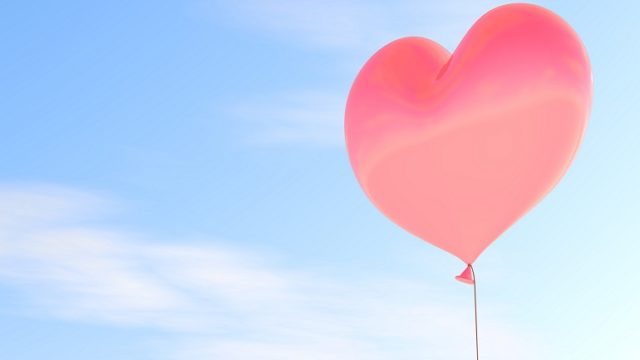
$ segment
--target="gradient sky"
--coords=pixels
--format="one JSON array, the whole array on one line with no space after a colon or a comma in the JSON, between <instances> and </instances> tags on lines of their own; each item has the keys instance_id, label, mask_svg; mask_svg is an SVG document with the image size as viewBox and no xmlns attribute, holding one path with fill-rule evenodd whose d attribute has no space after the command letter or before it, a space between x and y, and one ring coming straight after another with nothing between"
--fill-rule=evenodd
<instances>
[{"instance_id":1,"label":"gradient sky","mask_svg":"<svg viewBox=\"0 0 640 360\"><path fill-rule=\"evenodd\" d=\"M266 359L460 360L474 358L472 289L451 279L465 267L458 259L417 239L389 222L368 202L351 173L343 142L342 116L348 90L360 66L376 50L396 37L416 35L432 38L452 50L476 18L503 2L493 1L303 1L186 1L155 2L5 1L0 7L0 359L95 359L243 360ZM495 360L640 359L640 280L635 276L640 248L640 124L638 120L640 36L637 2L538 1L566 19L581 36L593 62L594 105L585 140L568 175L540 205L503 235L476 262L479 289L481 357Z\"/></svg>"}]
</instances>

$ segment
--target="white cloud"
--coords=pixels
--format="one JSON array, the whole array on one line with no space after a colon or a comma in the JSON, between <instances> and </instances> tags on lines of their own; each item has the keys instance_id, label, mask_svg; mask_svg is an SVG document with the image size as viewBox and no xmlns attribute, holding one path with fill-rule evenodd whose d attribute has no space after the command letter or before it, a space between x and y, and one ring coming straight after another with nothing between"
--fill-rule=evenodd
<instances>
[{"instance_id":1,"label":"white cloud","mask_svg":"<svg viewBox=\"0 0 640 360\"><path fill-rule=\"evenodd\" d=\"M231 15L242 24L262 31L266 30L271 34L309 46L318 46L332 48L336 47L340 48L352 46L363 40L368 29L360 27L364 23L370 23L376 21L371 16L370 11L362 11L362 5L344 1L295 1L291 0L279 1L250 1L227 2L219 5L215 8L222 10L219 15L226 16Z\"/></svg>"},{"instance_id":2,"label":"white cloud","mask_svg":"<svg viewBox=\"0 0 640 360\"><path fill-rule=\"evenodd\" d=\"M251 128L247 140L253 144L276 144L285 143L306 144L326 146L338 146L344 144L343 129L343 117L346 95L342 96L328 92L316 91L301 91L303 92L277 94L264 99L256 99L251 103L238 106L230 111L232 116L241 120Z\"/></svg>"},{"instance_id":3,"label":"white cloud","mask_svg":"<svg viewBox=\"0 0 640 360\"><path fill-rule=\"evenodd\" d=\"M102 229L84 220L87 212L100 213L100 198L90 194L61 188L36 186L28 188L0 187L0 212L7 218L0 226L0 281L22 291L29 300L33 310L41 316L54 316L68 321L89 322L114 326L139 326L162 330L176 334L169 357L173 359L324 359L464 359L473 357L472 319L469 306L432 294L442 294L436 289L429 289L427 284L392 278L368 280L337 279L313 273L312 269L298 270L280 268L258 254L219 243L155 243L130 233ZM482 318L482 341L484 356L496 359L534 359L536 346L530 338L487 312Z\"/></svg>"},{"instance_id":4,"label":"white cloud","mask_svg":"<svg viewBox=\"0 0 640 360\"><path fill-rule=\"evenodd\" d=\"M360 49L371 50L372 45L377 48L398 37L415 35L429 37L452 49L477 18L487 11L508 1L484 0L463 0L454 2L440 1L439 2L414 0L393 2L379 1L336 1L290 0L272 1L247 0L230 2L214 2L212 11L221 19L226 20L230 17L237 23L255 30L260 34L269 34L283 41L320 49L341 49L352 53Z\"/></svg>"},{"instance_id":5,"label":"white cloud","mask_svg":"<svg viewBox=\"0 0 640 360\"><path fill-rule=\"evenodd\" d=\"M7 185L0 186L0 230L5 230L9 227L16 227L23 223L31 226L35 224L48 224L52 222L61 222L68 218L86 218L96 214L96 209L102 211L114 206L98 196L84 192L61 187L41 184L29 186Z\"/></svg>"}]
</instances>

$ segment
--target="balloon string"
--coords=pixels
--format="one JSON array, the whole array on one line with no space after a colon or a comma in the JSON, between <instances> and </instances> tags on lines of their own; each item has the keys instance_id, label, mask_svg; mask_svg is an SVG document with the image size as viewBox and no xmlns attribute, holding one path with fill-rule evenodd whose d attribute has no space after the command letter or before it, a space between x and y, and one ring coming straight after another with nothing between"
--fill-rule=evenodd
<instances>
[{"instance_id":1,"label":"balloon string","mask_svg":"<svg viewBox=\"0 0 640 360\"><path fill-rule=\"evenodd\" d=\"M470 263L469 266L472 272L473 279L474 301L474 308L475 328L475 332L476 354L476 360L479 360L479 351L478 330L478 320L477 299L477 285L476 287L477 281L474 269L472 265Z\"/></svg>"}]
</instances>

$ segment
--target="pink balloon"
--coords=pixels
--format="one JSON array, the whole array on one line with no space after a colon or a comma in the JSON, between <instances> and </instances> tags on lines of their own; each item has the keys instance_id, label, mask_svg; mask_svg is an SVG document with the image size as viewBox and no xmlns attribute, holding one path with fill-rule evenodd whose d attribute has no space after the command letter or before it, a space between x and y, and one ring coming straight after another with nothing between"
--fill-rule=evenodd
<instances>
[{"instance_id":1,"label":"pink balloon","mask_svg":"<svg viewBox=\"0 0 640 360\"><path fill-rule=\"evenodd\" d=\"M499 7L482 16L468 32L453 54L431 40L418 37L402 38L387 45L370 58L358 75L349 94L345 118L346 141L351 163L358 180L370 200L390 219L413 234L457 256L470 265L491 243L546 195L563 176L573 159L585 130L592 99L592 80L588 56L577 35L559 16L541 7L525 4L513 4Z\"/></svg>"}]
</instances>

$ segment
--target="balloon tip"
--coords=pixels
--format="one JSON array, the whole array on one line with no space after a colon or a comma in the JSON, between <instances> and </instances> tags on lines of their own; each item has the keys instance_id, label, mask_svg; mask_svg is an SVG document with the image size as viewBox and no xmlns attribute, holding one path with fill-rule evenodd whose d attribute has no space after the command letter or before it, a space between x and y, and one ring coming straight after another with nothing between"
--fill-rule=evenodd
<instances>
[{"instance_id":1,"label":"balloon tip","mask_svg":"<svg viewBox=\"0 0 640 360\"><path fill-rule=\"evenodd\" d=\"M471 265L468 265L466 269L459 275L455 277L455 279L461 282L466 284L473 285L475 282L472 269L471 270Z\"/></svg>"}]
</instances>

